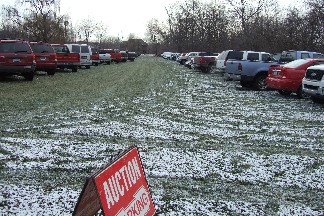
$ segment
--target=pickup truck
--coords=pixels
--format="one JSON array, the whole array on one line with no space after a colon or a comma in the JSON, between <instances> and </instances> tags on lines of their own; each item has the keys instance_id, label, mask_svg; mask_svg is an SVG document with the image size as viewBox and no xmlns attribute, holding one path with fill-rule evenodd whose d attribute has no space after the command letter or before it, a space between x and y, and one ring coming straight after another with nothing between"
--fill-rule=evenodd
<instances>
[{"instance_id":1,"label":"pickup truck","mask_svg":"<svg viewBox=\"0 0 324 216\"><path fill-rule=\"evenodd\" d=\"M303 90L306 94L310 95L313 102L315 103L319 103L323 104L324 102L324 82L323 78L324 72L324 65L315 65L317 66L312 66L307 68L305 76L302 81L302 86Z\"/></svg>"},{"instance_id":2,"label":"pickup truck","mask_svg":"<svg viewBox=\"0 0 324 216\"><path fill-rule=\"evenodd\" d=\"M115 61L113 62L117 63L121 62L122 58L122 55L118 49L104 49L106 53L109 53L111 57L111 61Z\"/></svg>"},{"instance_id":3,"label":"pickup truck","mask_svg":"<svg viewBox=\"0 0 324 216\"><path fill-rule=\"evenodd\" d=\"M200 69L203 73L209 73L211 70L213 65L215 65L215 63L219 54L220 53L212 53L206 52L203 52L199 53L199 56L193 57L193 60L192 67L196 69Z\"/></svg>"},{"instance_id":4,"label":"pickup truck","mask_svg":"<svg viewBox=\"0 0 324 216\"><path fill-rule=\"evenodd\" d=\"M279 63L270 58L268 59L263 59L263 61L243 60L236 61L232 61L228 62L226 67L226 71L231 71L234 75L232 76L234 81L235 80L239 80L242 87L252 87L256 90L264 90L268 89L267 85L265 80L268 75L268 71L270 67L275 65L279 65Z\"/></svg>"},{"instance_id":5,"label":"pickup truck","mask_svg":"<svg viewBox=\"0 0 324 216\"><path fill-rule=\"evenodd\" d=\"M111 64L111 56L107 51L106 49L101 49L97 52L99 52L99 59L101 64L103 63L107 63L105 64L109 65Z\"/></svg>"},{"instance_id":6,"label":"pickup truck","mask_svg":"<svg viewBox=\"0 0 324 216\"><path fill-rule=\"evenodd\" d=\"M80 67L80 54L78 53L72 53L69 49L67 45L63 44L51 44L51 45L54 49L56 53L57 59L57 68L64 69L72 69L72 72L76 72L78 71L78 67Z\"/></svg>"},{"instance_id":7,"label":"pickup truck","mask_svg":"<svg viewBox=\"0 0 324 216\"><path fill-rule=\"evenodd\" d=\"M199 56L199 53L201 52L188 52L190 53L186 53L185 55L180 55L177 59L176 61L180 63L181 65L185 65L186 62L190 60L191 60L191 58L198 56Z\"/></svg>"},{"instance_id":8,"label":"pickup truck","mask_svg":"<svg viewBox=\"0 0 324 216\"><path fill-rule=\"evenodd\" d=\"M315 59L320 58L324 58L324 56L322 53L307 51L300 51L290 50L288 51L283 51L279 59L279 63L287 63L296 60L300 59L313 58Z\"/></svg>"}]
</instances>

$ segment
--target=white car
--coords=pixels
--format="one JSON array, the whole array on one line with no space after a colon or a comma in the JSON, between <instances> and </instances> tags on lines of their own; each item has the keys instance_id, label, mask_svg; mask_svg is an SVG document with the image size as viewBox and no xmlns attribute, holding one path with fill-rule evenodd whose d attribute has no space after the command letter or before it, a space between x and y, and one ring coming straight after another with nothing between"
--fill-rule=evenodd
<instances>
[{"instance_id":1,"label":"white car","mask_svg":"<svg viewBox=\"0 0 324 216\"><path fill-rule=\"evenodd\" d=\"M324 103L324 78L323 80L324 74L324 65L316 65L307 68L305 76L302 81L302 84L303 90L306 94L310 95L313 102L318 103Z\"/></svg>"},{"instance_id":2,"label":"white car","mask_svg":"<svg viewBox=\"0 0 324 216\"><path fill-rule=\"evenodd\" d=\"M170 60L173 53L174 52L164 52L160 55L165 59L169 59Z\"/></svg>"}]
</instances>

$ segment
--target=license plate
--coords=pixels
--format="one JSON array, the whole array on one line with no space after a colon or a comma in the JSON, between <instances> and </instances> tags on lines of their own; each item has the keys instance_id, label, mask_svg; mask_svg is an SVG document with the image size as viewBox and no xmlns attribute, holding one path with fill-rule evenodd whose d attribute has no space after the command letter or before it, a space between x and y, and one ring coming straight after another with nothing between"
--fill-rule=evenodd
<instances>
[{"instance_id":1,"label":"license plate","mask_svg":"<svg viewBox=\"0 0 324 216\"><path fill-rule=\"evenodd\" d=\"M46 60L46 57L40 57L41 62L42 61Z\"/></svg>"},{"instance_id":2,"label":"license plate","mask_svg":"<svg viewBox=\"0 0 324 216\"><path fill-rule=\"evenodd\" d=\"M278 75L278 72L277 71L273 71L273 75Z\"/></svg>"},{"instance_id":3,"label":"license plate","mask_svg":"<svg viewBox=\"0 0 324 216\"><path fill-rule=\"evenodd\" d=\"M14 63L19 62L21 62L21 59L13 59L13 61Z\"/></svg>"}]
</instances>

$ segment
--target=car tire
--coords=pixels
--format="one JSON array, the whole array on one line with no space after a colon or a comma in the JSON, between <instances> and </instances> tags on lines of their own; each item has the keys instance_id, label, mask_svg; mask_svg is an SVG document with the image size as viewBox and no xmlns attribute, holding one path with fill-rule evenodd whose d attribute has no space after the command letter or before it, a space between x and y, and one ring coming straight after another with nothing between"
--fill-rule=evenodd
<instances>
[{"instance_id":1,"label":"car tire","mask_svg":"<svg viewBox=\"0 0 324 216\"><path fill-rule=\"evenodd\" d=\"M107 65L110 65L111 64L110 60L108 63L107 61Z\"/></svg>"},{"instance_id":2,"label":"car tire","mask_svg":"<svg viewBox=\"0 0 324 216\"><path fill-rule=\"evenodd\" d=\"M90 66L88 65L85 66L86 69L90 69Z\"/></svg>"},{"instance_id":3,"label":"car tire","mask_svg":"<svg viewBox=\"0 0 324 216\"><path fill-rule=\"evenodd\" d=\"M180 62L181 65L184 65L186 61L185 59L182 59Z\"/></svg>"},{"instance_id":4,"label":"car tire","mask_svg":"<svg viewBox=\"0 0 324 216\"><path fill-rule=\"evenodd\" d=\"M297 92L297 97L300 99L306 99L310 98L310 95L307 94L303 91L302 86L300 86Z\"/></svg>"},{"instance_id":5,"label":"car tire","mask_svg":"<svg viewBox=\"0 0 324 216\"><path fill-rule=\"evenodd\" d=\"M55 70L50 70L46 72L48 73L47 74L51 76L53 76L55 74Z\"/></svg>"},{"instance_id":6,"label":"car tire","mask_svg":"<svg viewBox=\"0 0 324 216\"><path fill-rule=\"evenodd\" d=\"M251 87L251 83L244 81L240 80L240 82L241 86L247 88Z\"/></svg>"},{"instance_id":7,"label":"car tire","mask_svg":"<svg viewBox=\"0 0 324 216\"><path fill-rule=\"evenodd\" d=\"M266 77L268 76L264 75L260 75L256 77L253 84L254 89L259 91L263 91L268 89L268 87L266 81Z\"/></svg>"},{"instance_id":8,"label":"car tire","mask_svg":"<svg viewBox=\"0 0 324 216\"><path fill-rule=\"evenodd\" d=\"M285 96L289 96L292 92L284 90L278 90L279 94Z\"/></svg>"},{"instance_id":9,"label":"car tire","mask_svg":"<svg viewBox=\"0 0 324 216\"><path fill-rule=\"evenodd\" d=\"M26 80L29 81L33 81L35 74L35 72L34 72L27 74L23 75Z\"/></svg>"},{"instance_id":10,"label":"car tire","mask_svg":"<svg viewBox=\"0 0 324 216\"><path fill-rule=\"evenodd\" d=\"M77 72L78 71L78 67L74 67L73 69L72 67L72 72Z\"/></svg>"},{"instance_id":11,"label":"car tire","mask_svg":"<svg viewBox=\"0 0 324 216\"><path fill-rule=\"evenodd\" d=\"M324 100L320 98L312 96L311 95L311 99L314 103L323 104L324 102Z\"/></svg>"}]
</instances>

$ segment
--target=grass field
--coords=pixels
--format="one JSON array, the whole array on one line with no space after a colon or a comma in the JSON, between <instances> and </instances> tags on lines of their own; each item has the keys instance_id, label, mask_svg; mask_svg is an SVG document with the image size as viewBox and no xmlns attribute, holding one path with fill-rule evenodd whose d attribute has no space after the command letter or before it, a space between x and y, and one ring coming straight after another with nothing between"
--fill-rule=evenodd
<instances>
[{"instance_id":1,"label":"grass field","mask_svg":"<svg viewBox=\"0 0 324 216\"><path fill-rule=\"evenodd\" d=\"M86 178L95 170L110 161L111 157L131 145L138 146L147 178L158 215L324 215L324 154L323 105L313 104L311 100L300 100L294 95L285 98L274 91L257 92L240 87L237 83L225 81L219 74L205 74L187 69L175 62L154 57L142 56L131 62L80 69L76 74L68 71L57 72L54 76L38 74L33 82L18 78L0 79L0 215L71 215Z\"/></svg>"}]
</instances>

